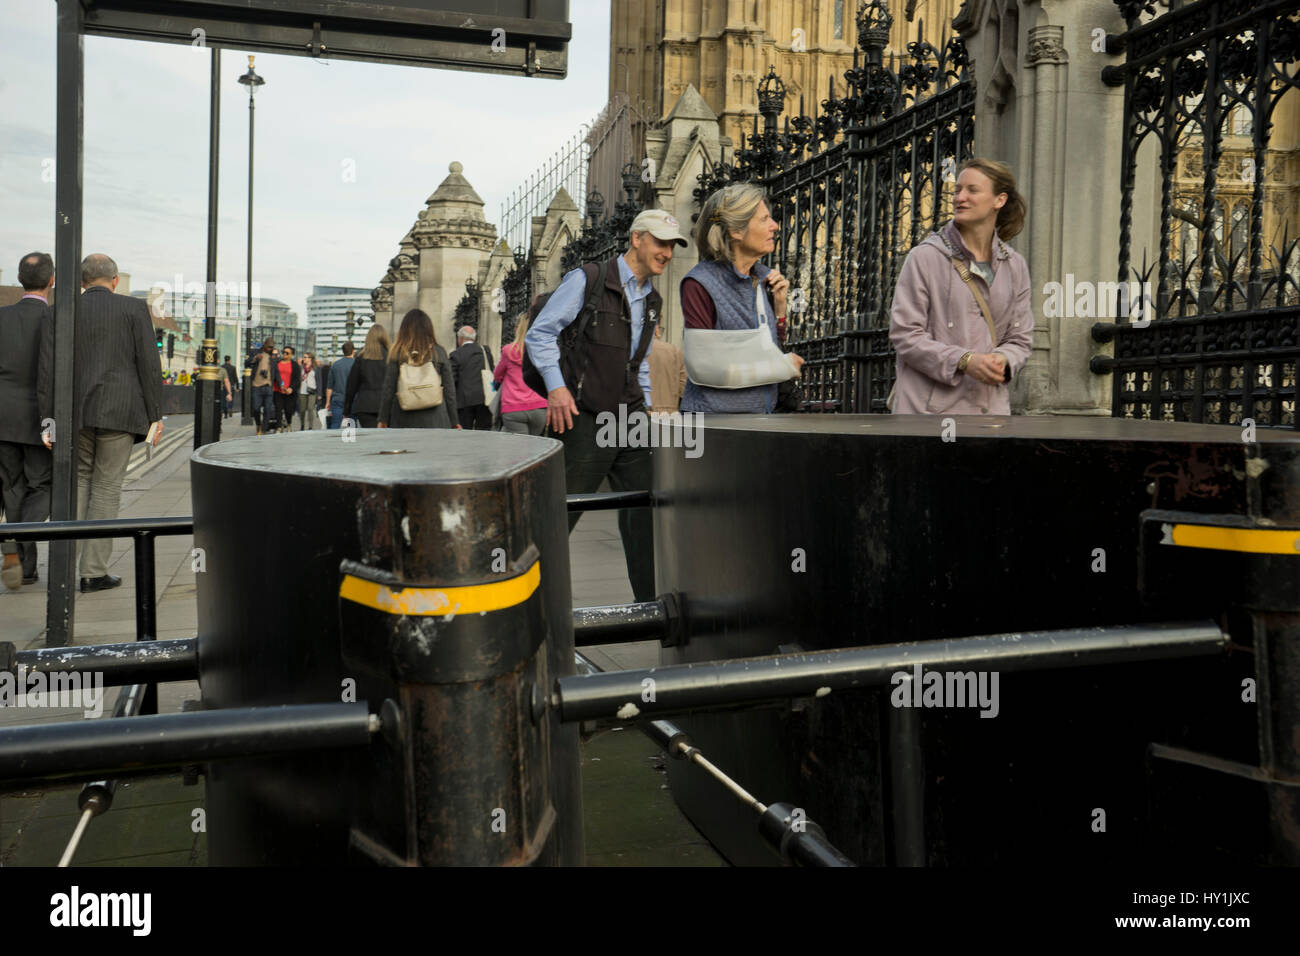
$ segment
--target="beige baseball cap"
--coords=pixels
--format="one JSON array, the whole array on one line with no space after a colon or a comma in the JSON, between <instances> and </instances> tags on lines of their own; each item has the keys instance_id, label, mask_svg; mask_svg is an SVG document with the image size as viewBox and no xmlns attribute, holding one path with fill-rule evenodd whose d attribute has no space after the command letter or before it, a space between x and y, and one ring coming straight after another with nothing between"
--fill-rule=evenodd
<instances>
[{"instance_id":1,"label":"beige baseball cap","mask_svg":"<svg viewBox=\"0 0 1300 956\"><path fill-rule=\"evenodd\" d=\"M681 234L678 220L666 211L659 209L649 209L643 211L636 216L629 230L629 236L636 232L648 232L659 240L679 243L684 247L688 245L688 239Z\"/></svg>"}]
</instances>

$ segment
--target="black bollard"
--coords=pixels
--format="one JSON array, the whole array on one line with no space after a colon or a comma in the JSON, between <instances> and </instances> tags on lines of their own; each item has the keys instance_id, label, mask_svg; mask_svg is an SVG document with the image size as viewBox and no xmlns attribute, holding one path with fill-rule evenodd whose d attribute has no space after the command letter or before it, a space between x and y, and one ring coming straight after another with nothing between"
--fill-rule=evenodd
<instances>
[{"instance_id":1,"label":"black bollard","mask_svg":"<svg viewBox=\"0 0 1300 956\"><path fill-rule=\"evenodd\" d=\"M203 549L205 569L198 577L200 679L206 708L366 699L384 723L367 750L210 766L207 784L209 854L214 865L379 863L393 865L580 864L584 861L577 728L563 725L547 706L547 691L554 678L573 673L573 642L563 461L559 442L509 434L439 430L343 430L223 442L197 451L192 466L196 547Z\"/></svg>"}]
</instances>

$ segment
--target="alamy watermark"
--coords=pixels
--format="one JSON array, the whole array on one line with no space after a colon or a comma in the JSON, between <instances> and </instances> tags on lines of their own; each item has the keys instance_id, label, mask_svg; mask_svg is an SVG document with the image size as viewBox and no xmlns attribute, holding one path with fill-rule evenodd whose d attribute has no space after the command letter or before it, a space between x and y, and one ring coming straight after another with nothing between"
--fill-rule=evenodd
<instances>
[{"instance_id":1,"label":"alamy watermark","mask_svg":"<svg viewBox=\"0 0 1300 956\"><path fill-rule=\"evenodd\" d=\"M605 411L596 414L597 433L595 442L599 448L684 448L686 458L699 458L703 453L704 431L703 414L698 412L658 412L649 414L642 410L629 412L627 404L619 404L617 412Z\"/></svg>"},{"instance_id":2,"label":"alamy watermark","mask_svg":"<svg viewBox=\"0 0 1300 956\"><path fill-rule=\"evenodd\" d=\"M1043 315L1048 318L1112 318L1126 317L1132 325L1141 327L1149 324L1154 317L1154 304L1150 282L1107 282L1077 281L1072 273L1067 273L1064 283L1049 280L1043 287Z\"/></svg>"},{"instance_id":3,"label":"alamy watermark","mask_svg":"<svg viewBox=\"0 0 1300 956\"><path fill-rule=\"evenodd\" d=\"M1000 711L999 694L999 672L976 671L922 671L921 664L915 664L911 672L897 671L890 677L894 688L889 699L895 708L980 708L980 718L995 718Z\"/></svg>"},{"instance_id":4,"label":"alamy watermark","mask_svg":"<svg viewBox=\"0 0 1300 956\"><path fill-rule=\"evenodd\" d=\"M104 711L103 672L29 671L26 665L19 664L15 672L0 671L0 707L33 708L39 707L81 709L86 718L98 718Z\"/></svg>"}]
</instances>

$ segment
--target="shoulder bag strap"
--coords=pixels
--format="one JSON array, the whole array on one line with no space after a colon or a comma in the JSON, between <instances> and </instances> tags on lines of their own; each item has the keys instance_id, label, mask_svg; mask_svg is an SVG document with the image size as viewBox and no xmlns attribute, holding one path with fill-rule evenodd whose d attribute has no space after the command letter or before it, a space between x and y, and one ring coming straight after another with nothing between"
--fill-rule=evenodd
<instances>
[{"instance_id":1,"label":"shoulder bag strap","mask_svg":"<svg viewBox=\"0 0 1300 956\"><path fill-rule=\"evenodd\" d=\"M967 266L959 257L954 256L951 260L955 268L974 296L980 310L989 328L992 344L996 348L999 343L989 308L985 299L974 282Z\"/></svg>"}]
</instances>

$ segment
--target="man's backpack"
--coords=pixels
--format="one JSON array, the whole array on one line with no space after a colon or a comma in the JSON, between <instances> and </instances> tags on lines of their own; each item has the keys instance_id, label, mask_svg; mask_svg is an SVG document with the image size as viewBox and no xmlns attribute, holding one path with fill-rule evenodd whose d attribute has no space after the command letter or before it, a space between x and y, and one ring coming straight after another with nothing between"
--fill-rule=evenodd
<instances>
[{"instance_id":1,"label":"man's backpack","mask_svg":"<svg viewBox=\"0 0 1300 956\"><path fill-rule=\"evenodd\" d=\"M556 337L560 353L559 367L567 387L573 390L575 384L581 380L587 356L586 351L579 344L596 312L598 300L605 286L609 260L605 260L598 265L589 263L582 266L586 281L586 291L583 304L577 317ZM528 388L544 397L548 395L548 389L540 372L533 364L525 348L521 366L523 379ZM536 311L529 322L535 320L552 294L547 293L538 298L533 307Z\"/></svg>"}]
</instances>

